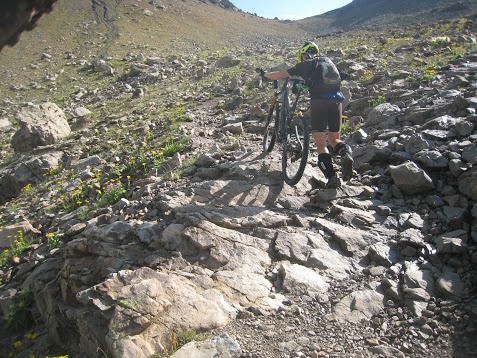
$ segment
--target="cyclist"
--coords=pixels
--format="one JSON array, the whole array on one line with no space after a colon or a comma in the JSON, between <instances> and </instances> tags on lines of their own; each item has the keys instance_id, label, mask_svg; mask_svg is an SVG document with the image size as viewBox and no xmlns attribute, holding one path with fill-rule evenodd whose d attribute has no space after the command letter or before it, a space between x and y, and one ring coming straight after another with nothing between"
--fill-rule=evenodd
<instances>
[{"instance_id":1,"label":"cyclist","mask_svg":"<svg viewBox=\"0 0 477 358\"><path fill-rule=\"evenodd\" d=\"M342 117L342 104L344 97L340 90L330 92L324 91L316 81L312 81L312 74L316 67L316 61L325 57L319 57L319 47L313 42L306 42L298 51L298 63L294 66L286 70L263 73L264 77L273 80L278 80L293 76L302 77L309 88L310 98L311 120L310 120L312 136L316 145L318 153L318 164L320 169L328 180L327 187L334 188L341 186L341 181L337 176L333 166L333 159L327 148L327 141L333 149L333 153L341 156L341 163L343 180L347 181L352 178L353 170L353 160L351 147L340 140L340 133Z\"/></svg>"}]
</instances>

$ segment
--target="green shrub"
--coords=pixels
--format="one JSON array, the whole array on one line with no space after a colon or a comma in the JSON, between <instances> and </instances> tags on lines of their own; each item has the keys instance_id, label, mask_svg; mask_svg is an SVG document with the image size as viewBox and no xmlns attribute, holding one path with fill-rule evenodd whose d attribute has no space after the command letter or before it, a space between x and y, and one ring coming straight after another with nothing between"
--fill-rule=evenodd
<instances>
[{"instance_id":1,"label":"green shrub","mask_svg":"<svg viewBox=\"0 0 477 358\"><path fill-rule=\"evenodd\" d=\"M351 123L350 122L348 118L348 117L343 115L342 119L343 117L341 128L341 133L344 134L352 134L354 133L360 128L361 124Z\"/></svg>"},{"instance_id":2,"label":"green shrub","mask_svg":"<svg viewBox=\"0 0 477 358\"><path fill-rule=\"evenodd\" d=\"M75 210L81 206L86 202L86 198L84 190L86 188L82 187L78 187L73 191L64 195L61 196L60 199L62 203L62 206L65 211L65 212L69 213Z\"/></svg>"},{"instance_id":3,"label":"green shrub","mask_svg":"<svg viewBox=\"0 0 477 358\"><path fill-rule=\"evenodd\" d=\"M439 36L432 38L430 41L431 46L436 47L447 46L451 44L451 41L449 37L445 36Z\"/></svg>"},{"instance_id":4,"label":"green shrub","mask_svg":"<svg viewBox=\"0 0 477 358\"><path fill-rule=\"evenodd\" d=\"M9 307L5 319L7 328L8 328L16 332L17 331L28 328L28 326L32 324L33 320L31 312L31 307L33 303L33 295L29 289L23 289L16 294L14 298L14 302Z\"/></svg>"},{"instance_id":5,"label":"green shrub","mask_svg":"<svg viewBox=\"0 0 477 358\"><path fill-rule=\"evenodd\" d=\"M119 182L111 182L106 185L105 191L100 193L100 197L95 206L99 208L109 205L113 204L123 197L126 191Z\"/></svg>"},{"instance_id":6,"label":"green shrub","mask_svg":"<svg viewBox=\"0 0 477 358\"><path fill-rule=\"evenodd\" d=\"M370 108L375 108L377 106L386 102L386 100L384 96L379 96L375 98L373 98L369 100L368 101Z\"/></svg>"},{"instance_id":7,"label":"green shrub","mask_svg":"<svg viewBox=\"0 0 477 358\"><path fill-rule=\"evenodd\" d=\"M51 251L52 248L53 249L61 247L63 244L63 242L60 236L54 233L48 233L44 236L46 236L47 241L47 245Z\"/></svg>"},{"instance_id":8,"label":"green shrub","mask_svg":"<svg viewBox=\"0 0 477 358\"><path fill-rule=\"evenodd\" d=\"M22 231L18 231L17 235L13 236L13 245L10 247L4 250L0 253L0 267L7 265L12 258L18 256L26 247L30 246L31 242L30 240L26 240Z\"/></svg>"}]
</instances>

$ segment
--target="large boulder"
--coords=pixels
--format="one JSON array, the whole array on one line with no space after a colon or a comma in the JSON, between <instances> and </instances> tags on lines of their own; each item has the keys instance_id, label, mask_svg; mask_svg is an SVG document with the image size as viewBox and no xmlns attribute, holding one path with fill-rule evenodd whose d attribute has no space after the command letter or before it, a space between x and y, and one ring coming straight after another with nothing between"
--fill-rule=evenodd
<instances>
[{"instance_id":1,"label":"large boulder","mask_svg":"<svg viewBox=\"0 0 477 358\"><path fill-rule=\"evenodd\" d=\"M435 187L432 180L426 172L420 168L419 168L417 164L413 162L407 162L397 166L390 166L391 175L394 182L401 192L408 195L420 194L435 189Z\"/></svg>"},{"instance_id":2,"label":"large boulder","mask_svg":"<svg viewBox=\"0 0 477 358\"><path fill-rule=\"evenodd\" d=\"M241 62L241 60L235 57L231 56L224 56L217 61L215 65L216 68L228 68L236 66Z\"/></svg>"},{"instance_id":3,"label":"large boulder","mask_svg":"<svg viewBox=\"0 0 477 358\"><path fill-rule=\"evenodd\" d=\"M210 357L237 358L242 356L242 351L238 343L232 339L226 334L214 337L203 342L199 342L193 341L185 345L178 351L171 356L173 358L186 358L193 357L202 358Z\"/></svg>"},{"instance_id":4,"label":"large boulder","mask_svg":"<svg viewBox=\"0 0 477 358\"><path fill-rule=\"evenodd\" d=\"M212 288L203 288L181 275L161 273L148 268L141 268L136 270L120 271L117 276L77 294L78 301L87 307L83 315L79 315L77 324L82 335L82 350L89 356L95 356L97 344L106 344L110 352L114 352L113 357L148 357L169 348L171 331L179 332L188 329L196 331L205 331L224 326L235 318L237 310L228 303L220 292ZM108 329L106 336L99 334L97 327L106 325Z\"/></svg>"},{"instance_id":5,"label":"large boulder","mask_svg":"<svg viewBox=\"0 0 477 358\"><path fill-rule=\"evenodd\" d=\"M29 221L23 221L19 223L11 225L5 227L0 230L0 248L9 248L14 245L14 241L20 239L24 237L33 235L40 234L40 231L34 228Z\"/></svg>"},{"instance_id":6,"label":"large boulder","mask_svg":"<svg viewBox=\"0 0 477 358\"><path fill-rule=\"evenodd\" d=\"M477 202L477 179L476 181L477 174L477 166L474 166L472 169L467 171L459 177L458 182L460 192L465 195L466 195Z\"/></svg>"},{"instance_id":7,"label":"large boulder","mask_svg":"<svg viewBox=\"0 0 477 358\"><path fill-rule=\"evenodd\" d=\"M66 137L71 133L71 129L67 121L64 113L56 104L47 102L39 105L28 106L19 111L17 118L21 127L13 136L11 144L15 152L28 152L37 147L53 144L59 140Z\"/></svg>"},{"instance_id":8,"label":"large boulder","mask_svg":"<svg viewBox=\"0 0 477 358\"><path fill-rule=\"evenodd\" d=\"M401 109L397 106L389 103L382 103L371 110L368 116L365 121L365 126L377 126L381 128L385 128L392 127L395 123L399 114L401 113Z\"/></svg>"},{"instance_id":9,"label":"large boulder","mask_svg":"<svg viewBox=\"0 0 477 358\"><path fill-rule=\"evenodd\" d=\"M379 312L384 308L384 295L376 290L372 289L368 289L360 291L356 291L344 297L335 305L331 314L327 315L328 320L335 320L343 323L347 322L358 323L362 321L367 321Z\"/></svg>"},{"instance_id":10,"label":"large boulder","mask_svg":"<svg viewBox=\"0 0 477 358\"><path fill-rule=\"evenodd\" d=\"M44 175L52 170L57 169L62 163L62 157L64 153L59 151L54 151L40 155L29 156L29 154L14 164L12 170L0 174L0 203L4 200L9 200L16 197L20 194L22 188L29 184L37 183L42 179Z\"/></svg>"}]
</instances>

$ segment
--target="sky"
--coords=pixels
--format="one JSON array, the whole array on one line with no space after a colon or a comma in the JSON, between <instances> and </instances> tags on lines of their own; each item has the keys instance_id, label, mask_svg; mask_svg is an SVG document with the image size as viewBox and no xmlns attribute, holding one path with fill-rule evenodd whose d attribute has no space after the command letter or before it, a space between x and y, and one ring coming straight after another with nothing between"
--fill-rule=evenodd
<instances>
[{"instance_id":1,"label":"sky","mask_svg":"<svg viewBox=\"0 0 477 358\"><path fill-rule=\"evenodd\" d=\"M323 13L345 6L353 0L230 0L234 5L245 12L254 13L263 17L272 19L276 17L282 20L286 19L291 20L304 19L302 18L323 14Z\"/></svg>"}]
</instances>

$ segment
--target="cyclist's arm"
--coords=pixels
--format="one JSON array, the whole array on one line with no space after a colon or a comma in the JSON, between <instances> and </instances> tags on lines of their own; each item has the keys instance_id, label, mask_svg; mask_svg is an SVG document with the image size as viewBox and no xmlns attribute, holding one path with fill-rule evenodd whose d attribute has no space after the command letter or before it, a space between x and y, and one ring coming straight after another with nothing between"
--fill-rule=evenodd
<instances>
[{"instance_id":1,"label":"cyclist's arm","mask_svg":"<svg viewBox=\"0 0 477 358\"><path fill-rule=\"evenodd\" d=\"M264 74L264 78L265 77L272 80L278 80L290 77L290 74L285 70L281 71L267 72Z\"/></svg>"}]
</instances>

